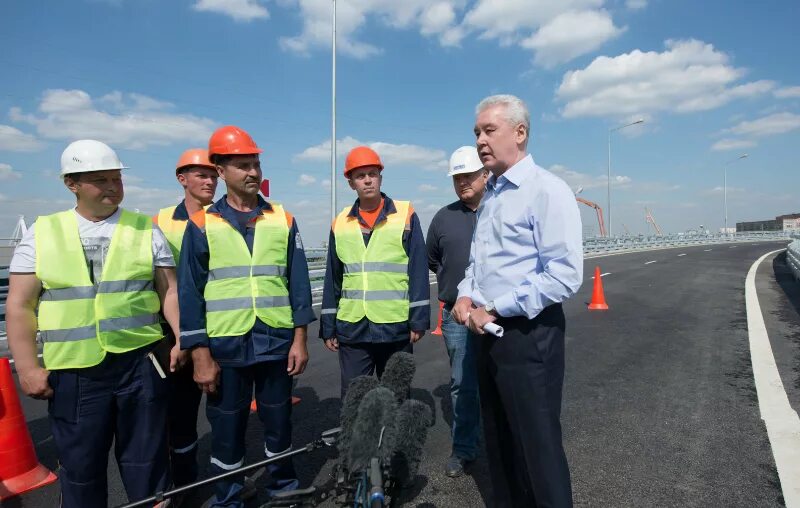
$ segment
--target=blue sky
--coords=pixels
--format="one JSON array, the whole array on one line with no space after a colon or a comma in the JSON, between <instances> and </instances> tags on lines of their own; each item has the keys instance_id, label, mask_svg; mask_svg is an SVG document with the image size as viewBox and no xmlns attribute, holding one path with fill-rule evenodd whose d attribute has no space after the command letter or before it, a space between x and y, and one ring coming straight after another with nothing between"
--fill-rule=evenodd
<instances>
[{"instance_id":1,"label":"blue sky","mask_svg":"<svg viewBox=\"0 0 800 508\"><path fill-rule=\"evenodd\" d=\"M459 146L473 143L474 106L485 95L510 92L526 100L532 115L531 152L539 165L551 170L605 208L608 129L642 118L646 123L614 133L612 143L612 223L614 233L645 231L644 206L649 207L663 230L678 232L704 225L715 230L723 225L723 166L746 152L750 157L728 164L729 224L800 211L800 175L797 160L800 137L800 69L797 65L799 4L794 1L751 2L659 0L338 0L338 142L340 158L356 143L372 143L385 160L384 189L391 197L412 200L425 227L437 209L456 198L446 174L446 158ZM125 206L149 212L176 202L181 192L172 175L180 151L205 144L214 127L232 123L249 131L265 151L262 162L275 198L296 215L307 245L320 245L330 224L330 0L97 0L31 1L13 0L0 4L0 67L0 237L10 234L19 213L31 223L37 215L69 207L72 199L57 176L60 152L73 138L94 137L113 145L127 165ZM340 207L355 199L341 176L341 159L337 168ZM593 212L582 205L585 235L598 233Z\"/></svg>"}]
</instances>

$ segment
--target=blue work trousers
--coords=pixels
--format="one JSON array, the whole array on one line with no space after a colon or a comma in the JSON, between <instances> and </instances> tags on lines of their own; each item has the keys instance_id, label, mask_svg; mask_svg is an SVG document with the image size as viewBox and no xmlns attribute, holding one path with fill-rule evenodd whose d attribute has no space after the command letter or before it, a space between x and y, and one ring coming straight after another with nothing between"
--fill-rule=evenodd
<instances>
[{"instance_id":1,"label":"blue work trousers","mask_svg":"<svg viewBox=\"0 0 800 508\"><path fill-rule=\"evenodd\" d=\"M338 353L341 375L341 397L343 401L350 383L356 376L376 374L380 380L389 359L394 353L401 352L413 353L413 346L410 340L383 343L361 342L355 343L339 342L339 349Z\"/></svg>"},{"instance_id":2,"label":"blue work trousers","mask_svg":"<svg viewBox=\"0 0 800 508\"><path fill-rule=\"evenodd\" d=\"M50 371L48 382L55 392L48 404L52 435L57 449L60 467L59 476L63 508L101 508L107 506L107 473L109 451L113 440L115 447L115 454L124 487L130 501L134 501L164 490L169 486L169 476L166 428L167 423L168 381L160 377L146 353L153 347L148 347L121 354L108 354L100 364L87 368Z\"/></svg>"},{"instance_id":3,"label":"blue work trousers","mask_svg":"<svg viewBox=\"0 0 800 508\"><path fill-rule=\"evenodd\" d=\"M202 396L202 392L193 379L193 366L190 362L181 369L169 376L171 381L168 413L169 429L169 445L172 476L174 485L179 486L194 482L198 477L197 450L198 435L197 431L198 411Z\"/></svg>"},{"instance_id":4,"label":"blue work trousers","mask_svg":"<svg viewBox=\"0 0 800 508\"><path fill-rule=\"evenodd\" d=\"M451 379L450 386L453 415L453 419L451 435L452 439L452 455L471 461L476 458L478 451L480 431L480 408L479 403L477 369L474 341L470 338L468 328L455 322L450 311L442 309L442 331L451 366Z\"/></svg>"},{"instance_id":5,"label":"blue work trousers","mask_svg":"<svg viewBox=\"0 0 800 508\"><path fill-rule=\"evenodd\" d=\"M221 367L220 383L216 394L208 396L206 405L207 417L212 429L212 443L210 473L216 475L242 467L245 460L245 437L251 402L254 392L259 417L264 427L264 448L266 457L289 451L291 447L291 398L292 378L287 373L287 359L263 362L243 367ZM267 491L270 496L278 492L298 488L299 483L291 458L267 466L268 475ZM243 504L240 498L244 475L238 475L215 483L215 499L211 506L241 508Z\"/></svg>"}]
</instances>

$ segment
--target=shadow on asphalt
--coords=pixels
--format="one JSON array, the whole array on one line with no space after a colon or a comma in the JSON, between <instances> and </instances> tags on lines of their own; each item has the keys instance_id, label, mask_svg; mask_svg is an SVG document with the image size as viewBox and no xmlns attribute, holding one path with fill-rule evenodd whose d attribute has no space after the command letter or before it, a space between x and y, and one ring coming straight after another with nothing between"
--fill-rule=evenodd
<instances>
[{"instance_id":1,"label":"shadow on asphalt","mask_svg":"<svg viewBox=\"0 0 800 508\"><path fill-rule=\"evenodd\" d=\"M779 254L773 259L772 266L776 281L782 290L797 314L800 315L800 281L796 280L786 260L787 255L785 250Z\"/></svg>"}]
</instances>

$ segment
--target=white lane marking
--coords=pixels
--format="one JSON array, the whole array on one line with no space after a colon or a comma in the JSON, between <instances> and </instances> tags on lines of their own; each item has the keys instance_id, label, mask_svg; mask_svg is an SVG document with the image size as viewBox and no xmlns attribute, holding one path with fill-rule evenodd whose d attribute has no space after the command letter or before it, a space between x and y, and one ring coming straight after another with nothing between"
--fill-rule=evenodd
<instances>
[{"instance_id":1,"label":"white lane marking","mask_svg":"<svg viewBox=\"0 0 800 508\"><path fill-rule=\"evenodd\" d=\"M731 246L728 248L732 249L738 247L736 246Z\"/></svg>"},{"instance_id":2,"label":"white lane marking","mask_svg":"<svg viewBox=\"0 0 800 508\"><path fill-rule=\"evenodd\" d=\"M601 278L607 275L609 275L612 273L608 272L607 273L603 273L599 276L601 276ZM595 279L594 275L593 277L592 275L591 279Z\"/></svg>"},{"instance_id":3,"label":"white lane marking","mask_svg":"<svg viewBox=\"0 0 800 508\"><path fill-rule=\"evenodd\" d=\"M764 420L781 484L786 507L800 507L800 484L797 480L800 476L800 419L796 411L791 407L776 365L757 294L755 280L758 267L766 257L785 249L780 249L765 254L753 263L746 277L745 286L746 308L752 366L761 416Z\"/></svg>"},{"instance_id":4,"label":"white lane marking","mask_svg":"<svg viewBox=\"0 0 800 508\"><path fill-rule=\"evenodd\" d=\"M712 249L705 249L704 252L708 252L712 251Z\"/></svg>"},{"instance_id":5,"label":"white lane marking","mask_svg":"<svg viewBox=\"0 0 800 508\"><path fill-rule=\"evenodd\" d=\"M647 265L658 262L656 260L652 260L652 261L645 262L644 265Z\"/></svg>"},{"instance_id":6,"label":"white lane marking","mask_svg":"<svg viewBox=\"0 0 800 508\"><path fill-rule=\"evenodd\" d=\"M682 254L678 254L677 257L685 256L687 254L685 253L680 253Z\"/></svg>"}]
</instances>

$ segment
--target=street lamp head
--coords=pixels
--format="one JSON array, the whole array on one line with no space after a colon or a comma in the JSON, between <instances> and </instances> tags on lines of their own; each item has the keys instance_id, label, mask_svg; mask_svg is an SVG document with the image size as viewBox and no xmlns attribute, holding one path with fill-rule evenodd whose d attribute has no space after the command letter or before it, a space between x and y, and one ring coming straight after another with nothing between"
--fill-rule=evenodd
<instances>
[{"instance_id":1,"label":"street lamp head","mask_svg":"<svg viewBox=\"0 0 800 508\"><path fill-rule=\"evenodd\" d=\"M640 118L639 118L630 125L632 125L644 123L644 119Z\"/></svg>"},{"instance_id":2,"label":"street lamp head","mask_svg":"<svg viewBox=\"0 0 800 508\"><path fill-rule=\"evenodd\" d=\"M748 157L750 155L746 153L745 153L743 154L739 157L739 159L743 159Z\"/></svg>"},{"instance_id":3,"label":"street lamp head","mask_svg":"<svg viewBox=\"0 0 800 508\"><path fill-rule=\"evenodd\" d=\"M579 186L575 192L573 193L576 195L580 194L584 189L583 186Z\"/></svg>"}]
</instances>

